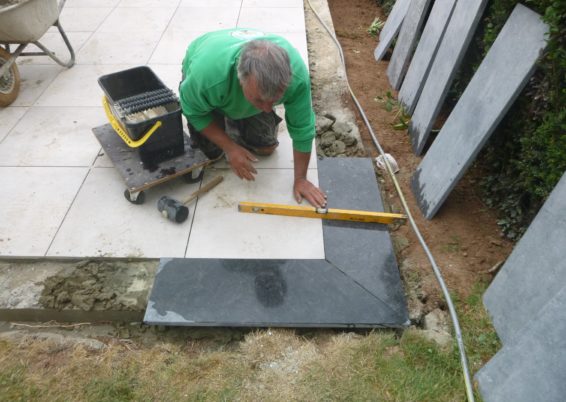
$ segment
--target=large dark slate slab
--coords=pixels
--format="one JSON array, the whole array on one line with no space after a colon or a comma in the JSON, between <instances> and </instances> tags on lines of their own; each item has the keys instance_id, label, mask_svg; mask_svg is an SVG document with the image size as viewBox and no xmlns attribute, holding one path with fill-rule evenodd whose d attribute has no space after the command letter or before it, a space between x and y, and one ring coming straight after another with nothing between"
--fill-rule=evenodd
<instances>
[{"instance_id":1,"label":"large dark slate slab","mask_svg":"<svg viewBox=\"0 0 566 402\"><path fill-rule=\"evenodd\" d=\"M400 315L353 280L324 260L224 260L202 259L163 260L157 275L144 321L151 324L198 326L280 326L303 327L351 327L400 326L404 323Z\"/></svg>"},{"instance_id":2,"label":"large dark slate slab","mask_svg":"<svg viewBox=\"0 0 566 402\"><path fill-rule=\"evenodd\" d=\"M144 321L150 324L196 326L238 326L331 327L403 327L409 324L405 298L389 234L384 225L349 222L324 222L323 226L326 260L178 259L162 259L149 300ZM319 184L328 191L328 207L343 208L379 211L383 210L371 159L337 158L318 161Z\"/></svg>"},{"instance_id":3,"label":"large dark slate slab","mask_svg":"<svg viewBox=\"0 0 566 402\"><path fill-rule=\"evenodd\" d=\"M413 175L412 188L421 209L426 218L431 219L471 164L495 128L525 85L534 70L535 63L545 46L545 37L548 27L542 21L539 15L521 5L517 5L492 46L431 147ZM426 99L421 98L419 105Z\"/></svg>"},{"instance_id":4,"label":"large dark slate slab","mask_svg":"<svg viewBox=\"0 0 566 402\"><path fill-rule=\"evenodd\" d=\"M392 9L383 28L380 33L378 45L374 51L374 56L376 61L381 60L386 53L398 32L412 0L397 0Z\"/></svg>"},{"instance_id":5,"label":"large dark slate slab","mask_svg":"<svg viewBox=\"0 0 566 402\"><path fill-rule=\"evenodd\" d=\"M431 11L405 77L399 93L399 100L409 114L413 113L417 102L430 70L432 64L454 8L455 0L435 0Z\"/></svg>"},{"instance_id":6,"label":"large dark slate slab","mask_svg":"<svg viewBox=\"0 0 566 402\"><path fill-rule=\"evenodd\" d=\"M403 21L396 44L387 69L387 74L391 85L395 90L399 90L404 77L407 70L423 24L426 16L430 0L412 0L406 15Z\"/></svg>"},{"instance_id":7,"label":"large dark slate slab","mask_svg":"<svg viewBox=\"0 0 566 402\"><path fill-rule=\"evenodd\" d=\"M421 155L431 129L441 108L454 76L472 38L484 8L487 0L466 0L457 2L445 33L423 88L410 123L409 128L413 149L416 154Z\"/></svg>"},{"instance_id":8,"label":"large dark slate slab","mask_svg":"<svg viewBox=\"0 0 566 402\"><path fill-rule=\"evenodd\" d=\"M401 285L400 276L390 236L386 225L324 220L323 225L323 233L326 259L336 267L403 316L407 316L404 293ZM342 158L328 159L318 161L320 187L327 189L329 208L364 210L380 212L384 210L371 159L361 158Z\"/></svg>"},{"instance_id":9,"label":"large dark slate slab","mask_svg":"<svg viewBox=\"0 0 566 402\"><path fill-rule=\"evenodd\" d=\"M529 323L521 331L520 337L513 343L505 345L476 375L480 391L485 402L531 402L535 401L554 402L563 402L566 398L566 321L565 317L566 303L566 286L556 293L542 309L534 315L529 316Z\"/></svg>"},{"instance_id":10,"label":"large dark slate slab","mask_svg":"<svg viewBox=\"0 0 566 402\"><path fill-rule=\"evenodd\" d=\"M522 329L536 317L545 304L566 286L566 173L555 188L548 199L531 224L484 295L484 303L492 318L495 327L500 337L505 344L512 342L522 333ZM566 311L565 304L562 311Z\"/></svg>"}]
</instances>

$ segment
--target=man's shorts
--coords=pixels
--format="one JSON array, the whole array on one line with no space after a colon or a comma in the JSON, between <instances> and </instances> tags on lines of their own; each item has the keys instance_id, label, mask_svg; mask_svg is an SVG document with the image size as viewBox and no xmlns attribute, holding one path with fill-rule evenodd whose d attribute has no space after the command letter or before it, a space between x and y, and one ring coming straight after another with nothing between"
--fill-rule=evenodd
<instances>
[{"instance_id":1,"label":"man's shorts","mask_svg":"<svg viewBox=\"0 0 566 402\"><path fill-rule=\"evenodd\" d=\"M259 148L271 147L279 144L277 138L279 123L283 120L273 111L268 113L262 112L257 115L248 118L237 120L233 120L226 117L219 111L212 112L214 120L230 137L234 141L252 152L257 153ZM221 156L223 151L217 146L206 138L188 122L188 127L191 139L191 146L202 150L209 159L215 159Z\"/></svg>"}]
</instances>

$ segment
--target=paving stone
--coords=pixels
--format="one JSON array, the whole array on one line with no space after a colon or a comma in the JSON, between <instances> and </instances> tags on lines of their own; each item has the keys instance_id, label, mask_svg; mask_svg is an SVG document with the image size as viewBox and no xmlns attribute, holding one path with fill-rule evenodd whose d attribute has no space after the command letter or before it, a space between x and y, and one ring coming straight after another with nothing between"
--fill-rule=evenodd
<instances>
[{"instance_id":1,"label":"paving stone","mask_svg":"<svg viewBox=\"0 0 566 402\"><path fill-rule=\"evenodd\" d=\"M408 113L412 114L430 70L432 64L454 8L455 0L437 0L434 3L431 11L405 77L399 93L399 100L405 108Z\"/></svg>"},{"instance_id":2,"label":"paving stone","mask_svg":"<svg viewBox=\"0 0 566 402\"><path fill-rule=\"evenodd\" d=\"M325 260L275 260L163 259L155 281L144 320L147 324L190 326L261 326L323 327L380 326L401 326L403 322L397 313L353 280Z\"/></svg>"},{"instance_id":3,"label":"paving stone","mask_svg":"<svg viewBox=\"0 0 566 402\"><path fill-rule=\"evenodd\" d=\"M545 45L545 37L548 27L542 21L539 15L521 5L517 5L449 117L438 136L412 177L412 188L421 210L427 219L431 219L436 213L453 188L464 174L522 89L533 72L535 64ZM419 106L428 99L421 97L415 115L419 110Z\"/></svg>"},{"instance_id":4,"label":"paving stone","mask_svg":"<svg viewBox=\"0 0 566 402\"><path fill-rule=\"evenodd\" d=\"M323 225L323 233L326 259L375 295L397 310L400 315L408 317L403 289L402 290L399 270L387 226L368 223L359 223L324 220ZM338 159L326 158L319 161L319 184L327 191L329 207L334 208L373 211L379 212L384 210L371 159L365 158L342 158Z\"/></svg>"},{"instance_id":5,"label":"paving stone","mask_svg":"<svg viewBox=\"0 0 566 402\"><path fill-rule=\"evenodd\" d=\"M418 37L421 31L422 24L424 23L430 0L412 0L402 24L396 44L387 69L387 74L391 85L395 90L399 90L404 77L407 70L417 42Z\"/></svg>"},{"instance_id":6,"label":"paving stone","mask_svg":"<svg viewBox=\"0 0 566 402\"><path fill-rule=\"evenodd\" d=\"M156 325L216 326L351 327L403 327L409 324L406 304L389 234L384 226L352 222L325 222L323 224L326 259L182 259L162 259L150 297L144 321ZM320 161L319 176L320 185L328 191L328 204L330 208L345 208L378 211L383 210L371 160L358 158L328 158Z\"/></svg>"},{"instance_id":7,"label":"paving stone","mask_svg":"<svg viewBox=\"0 0 566 402\"><path fill-rule=\"evenodd\" d=\"M395 3L391 11L383 28L380 33L378 45L374 51L374 56L377 61L381 60L389 48L399 30L412 0L397 0Z\"/></svg>"},{"instance_id":8,"label":"paving stone","mask_svg":"<svg viewBox=\"0 0 566 402\"><path fill-rule=\"evenodd\" d=\"M457 2L424 86L410 123L409 128L413 149L419 156L422 152L431 129L439 112L462 59L473 36L477 25L487 2L486 0L468 0Z\"/></svg>"},{"instance_id":9,"label":"paving stone","mask_svg":"<svg viewBox=\"0 0 566 402\"><path fill-rule=\"evenodd\" d=\"M562 288L542 309L533 315L528 315L528 324L521 331L521 336L513 343L507 344L477 373L475 378L478 382L480 391L485 402L505 402L509 401L520 402L542 401L549 402L563 402L566 395L566 383L563 378L566 371L566 321L563 316L566 308L566 286Z\"/></svg>"},{"instance_id":10,"label":"paving stone","mask_svg":"<svg viewBox=\"0 0 566 402\"><path fill-rule=\"evenodd\" d=\"M566 286L566 248L564 248L564 239L566 239L566 174L565 174L531 224L484 295L484 303L492 318L495 327L500 337L505 344L511 342L521 334L522 330L538 313L549 300Z\"/></svg>"}]
</instances>

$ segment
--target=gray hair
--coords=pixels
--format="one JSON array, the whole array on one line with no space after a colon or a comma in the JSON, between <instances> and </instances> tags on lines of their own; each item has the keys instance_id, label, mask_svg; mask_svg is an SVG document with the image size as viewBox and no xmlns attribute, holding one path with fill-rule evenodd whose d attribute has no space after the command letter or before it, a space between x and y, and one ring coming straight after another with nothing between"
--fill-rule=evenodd
<instances>
[{"instance_id":1,"label":"gray hair","mask_svg":"<svg viewBox=\"0 0 566 402\"><path fill-rule=\"evenodd\" d=\"M255 77L260 92L262 96L263 100L273 100L285 90L291 80L291 70L289 57L285 49L272 42L265 40L252 40L245 44L241 53L237 69L239 81L244 84L250 76Z\"/></svg>"}]
</instances>

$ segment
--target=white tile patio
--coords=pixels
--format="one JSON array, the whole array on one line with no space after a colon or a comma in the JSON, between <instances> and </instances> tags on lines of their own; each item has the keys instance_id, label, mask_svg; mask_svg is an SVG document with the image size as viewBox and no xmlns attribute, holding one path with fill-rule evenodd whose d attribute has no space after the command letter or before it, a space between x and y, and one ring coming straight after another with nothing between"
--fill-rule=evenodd
<instances>
[{"instance_id":1,"label":"white tile patio","mask_svg":"<svg viewBox=\"0 0 566 402\"><path fill-rule=\"evenodd\" d=\"M91 170L47 253L48 256L73 256L138 257L158 258L163 257L183 257L191 227L189 220L184 224L176 224L162 217L156 206L158 200L163 194L181 200L198 188L198 184L187 185L181 180L171 181L159 187L158 191L148 191L144 205L132 205L125 200L122 194L124 190L123 180L114 168L96 168ZM194 203L189 211L192 217L194 209Z\"/></svg>"},{"instance_id":2,"label":"white tile patio","mask_svg":"<svg viewBox=\"0 0 566 402\"><path fill-rule=\"evenodd\" d=\"M0 186L3 195L0 199L0 256L44 256L81 185L89 169L82 168L39 167L0 167Z\"/></svg>"},{"instance_id":3,"label":"white tile patio","mask_svg":"<svg viewBox=\"0 0 566 402\"><path fill-rule=\"evenodd\" d=\"M63 67L56 65L27 65L23 64L18 66L21 79L21 84L19 96L11 105L11 107L24 106L32 106L57 76L63 71Z\"/></svg>"},{"instance_id":4,"label":"white tile patio","mask_svg":"<svg viewBox=\"0 0 566 402\"><path fill-rule=\"evenodd\" d=\"M10 107L6 108L0 108L0 143L23 116L27 112L28 108L26 107Z\"/></svg>"},{"instance_id":5,"label":"white tile patio","mask_svg":"<svg viewBox=\"0 0 566 402\"><path fill-rule=\"evenodd\" d=\"M143 65L147 63L154 49L157 45L163 32L147 30L149 31L131 32L122 32L118 34L111 32L104 32L98 31L94 33L77 53L77 64L102 64L106 65L117 64L130 64ZM123 50L128 48L128 52Z\"/></svg>"},{"instance_id":6,"label":"white tile patio","mask_svg":"<svg viewBox=\"0 0 566 402\"><path fill-rule=\"evenodd\" d=\"M189 42L206 31L240 26L250 27L277 33L289 39L307 60L302 0L67 0L60 20L76 52L76 65L70 69L62 68L46 57L21 57L17 60L23 81L19 97L11 106L0 110L0 187L4 196L0 199L0 256L94 257L98 256L142 258L174 257L247 258L323 258L322 224L317 220L237 213L237 202L246 200L295 204L292 195L293 170L291 141L283 123L279 135L280 145L274 155L260 159L256 166L259 172L255 182L243 182L233 175L223 160L205 172L205 181L220 173L225 177L224 182L190 206L190 218L181 225L162 218L156 207L157 200L165 194L181 201L200 186L176 179L147 191L144 205L132 205L124 199L125 183L92 133L91 128L107 123L101 104L102 91L97 81L100 76L140 65L149 65L167 86L177 92L182 58ZM40 41L64 59L69 56L58 32L52 26ZM317 182L316 160L313 154L308 177Z\"/></svg>"},{"instance_id":7,"label":"white tile patio","mask_svg":"<svg viewBox=\"0 0 566 402\"><path fill-rule=\"evenodd\" d=\"M65 32L94 32L105 20L112 11L113 7L86 7L74 8L65 6L60 15L60 22ZM56 27L49 28L49 32L58 32Z\"/></svg>"},{"instance_id":8,"label":"white tile patio","mask_svg":"<svg viewBox=\"0 0 566 402\"><path fill-rule=\"evenodd\" d=\"M90 166L101 148L96 138L92 135L91 128L105 123L105 118L101 107L89 107L85 108L73 107L33 107L28 112L12 130L3 142L0 148L0 166Z\"/></svg>"}]
</instances>

